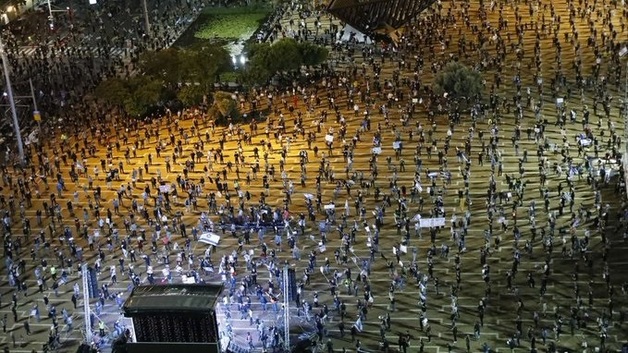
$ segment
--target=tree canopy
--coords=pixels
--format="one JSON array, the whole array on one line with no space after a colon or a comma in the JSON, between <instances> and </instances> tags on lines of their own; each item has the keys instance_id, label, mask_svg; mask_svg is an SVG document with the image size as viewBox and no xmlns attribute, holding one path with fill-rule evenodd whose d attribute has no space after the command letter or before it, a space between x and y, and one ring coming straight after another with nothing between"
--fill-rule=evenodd
<instances>
[{"instance_id":1,"label":"tree canopy","mask_svg":"<svg viewBox=\"0 0 628 353\"><path fill-rule=\"evenodd\" d=\"M176 98L188 106L199 104L213 91L213 85L221 74L229 71L232 67L229 53L219 44L200 44L186 49L170 48L142 53L139 60L139 74L129 79L113 78L101 82L95 92L98 98L108 103L123 108L129 115L138 116L147 113L151 107ZM253 44L248 49L249 60L246 67L240 74L244 83L253 84L266 84L278 73L293 73L302 67L318 65L327 59L328 52L326 48L306 42L301 43L286 37L272 44L267 43ZM217 117L216 121L239 118L238 106L229 93L223 92L216 92L211 110Z\"/></svg>"},{"instance_id":2,"label":"tree canopy","mask_svg":"<svg viewBox=\"0 0 628 353\"><path fill-rule=\"evenodd\" d=\"M208 115L210 118L215 120L216 124L222 125L226 125L229 121L238 122L241 116L238 104L233 93L222 91L216 91L213 95L213 103L208 111Z\"/></svg>"},{"instance_id":3,"label":"tree canopy","mask_svg":"<svg viewBox=\"0 0 628 353\"><path fill-rule=\"evenodd\" d=\"M127 86L127 80L116 77L102 81L95 89L95 94L98 98L107 103L113 106L122 106L124 101L127 99L130 94L129 90Z\"/></svg>"},{"instance_id":4,"label":"tree canopy","mask_svg":"<svg viewBox=\"0 0 628 353\"><path fill-rule=\"evenodd\" d=\"M140 75L128 79L114 78L103 81L100 83L95 92L98 98L112 105L121 107L130 115L135 116L139 116L143 114L151 107L157 104L163 96L164 88L160 82L148 76Z\"/></svg>"},{"instance_id":5,"label":"tree canopy","mask_svg":"<svg viewBox=\"0 0 628 353\"><path fill-rule=\"evenodd\" d=\"M187 49L169 48L157 51L144 52L141 56L139 62L140 74L128 79L117 78L111 78L101 82L95 92L98 98L112 105L121 107L129 114L135 116L143 115L153 106L176 97L186 105L198 105L213 88L213 84L220 73L230 69L229 53L220 45L198 45Z\"/></svg>"},{"instance_id":6,"label":"tree canopy","mask_svg":"<svg viewBox=\"0 0 628 353\"><path fill-rule=\"evenodd\" d=\"M480 95L483 87L481 74L477 71L457 62L450 62L437 74L435 82L435 90L437 94L442 94L447 93L448 98L455 99L463 99L461 98L471 99Z\"/></svg>"},{"instance_id":7,"label":"tree canopy","mask_svg":"<svg viewBox=\"0 0 628 353\"><path fill-rule=\"evenodd\" d=\"M127 81L129 89L130 95L124 102L124 107L127 113L134 116L139 116L147 112L147 110L158 103L162 99L164 92L164 87L162 83L150 77L140 75L133 77Z\"/></svg>"},{"instance_id":8,"label":"tree canopy","mask_svg":"<svg viewBox=\"0 0 628 353\"><path fill-rule=\"evenodd\" d=\"M146 75L162 80L165 85L171 86L175 86L186 83L198 83L204 86L208 86L214 83L218 74L229 69L230 65L229 53L221 46L217 45L198 45L188 49L170 48L155 51L145 52L140 58L140 70Z\"/></svg>"},{"instance_id":9,"label":"tree canopy","mask_svg":"<svg viewBox=\"0 0 628 353\"><path fill-rule=\"evenodd\" d=\"M296 71L302 66L312 66L320 64L327 59L328 52L326 48L307 42L300 43L291 38L284 38L272 44L266 43L258 43L254 44L248 48L249 61L247 67L243 76L245 81L250 84L265 84L277 73Z\"/></svg>"}]
</instances>

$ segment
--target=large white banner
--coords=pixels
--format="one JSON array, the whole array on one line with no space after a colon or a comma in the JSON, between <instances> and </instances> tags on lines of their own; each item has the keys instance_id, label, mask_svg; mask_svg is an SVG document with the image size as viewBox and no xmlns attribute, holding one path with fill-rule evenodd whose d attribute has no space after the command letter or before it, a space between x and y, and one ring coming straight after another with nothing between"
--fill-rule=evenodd
<instances>
[{"instance_id":1,"label":"large white banner","mask_svg":"<svg viewBox=\"0 0 628 353\"><path fill-rule=\"evenodd\" d=\"M438 217L436 218L421 218L420 221L420 227L422 228L443 227L445 226L446 221L444 217Z\"/></svg>"}]
</instances>

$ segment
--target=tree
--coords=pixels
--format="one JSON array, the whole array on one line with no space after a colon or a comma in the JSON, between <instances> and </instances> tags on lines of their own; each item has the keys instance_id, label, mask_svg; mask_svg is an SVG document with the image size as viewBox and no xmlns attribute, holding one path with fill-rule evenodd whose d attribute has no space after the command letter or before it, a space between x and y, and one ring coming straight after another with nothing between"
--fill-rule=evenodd
<instances>
[{"instance_id":1,"label":"tree","mask_svg":"<svg viewBox=\"0 0 628 353\"><path fill-rule=\"evenodd\" d=\"M458 62L451 62L446 65L442 71L437 74L435 82L435 92L440 95L447 94L447 98L455 100L462 99L473 99L480 95L483 87L482 78L480 73Z\"/></svg>"},{"instance_id":2,"label":"tree","mask_svg":"<svg viewBox=\"0 0 628 353\"><path fill-rule=\"evenodd\" d=\"M248 52L249 60L242 77L243 82L253 85L256 84L264 84L268 82L274 73L274 67L268 65L275 65L273 61L277 62L277 58L274 58L274 54L269 43L256 43L251 46Z\"/></svg>"},{"instance_id":3,"label":"tree","mask_svg":"<svg viewBox=\"0 0 628 353\"><path fill-rule=\"evenodd\" d=\"M129 79L113 78L101 82L97 87L95 91L96 97L114 106L121 107L130 115L135 116L140 116L146 113L148 109L158 104L163 97L165 91L163 85L160 81L148 76L142 75L138 75Z\"/></svg>"},{"instance_id":4,"label":"tree","mask_svg":"<svg viewBox=\"0 0 628 353\"><path fill-rule=\"evenodd\" d=\"M130 94L123 102L123 107L128 114L134 116L140 116L146 113L148 109L158 104L160 101L164 92L164 87L162 83L150 77L141 75L130 78L127 82L126 81Z\"/></svg>"},{"instance_id":5,"label":"tree","mask_svg":"<svg viewBox=\"0 0 628 353\"><path fill-rule=\"evenodd\" d=\"M249 84L266 84L276 73L289 73L300 69L302 65L310 66L317 65L323 62L327 59L328 52L326 48L312 44L308 42L300 43L291 38L284 38L272 44L267 43L255 44L251 45L248 49L249 62L243 76L243 81Z\"/></svg>"},{"instance_id":6,"label":"tree","mask_svg":"<svg viewBox=\"0 0 628 353\"><path fill-rule=\"evenodd\" d=\"M216 45L197 45L191 48L185 49L169 48L157 51L144 52L140 59L140 68L145 75L151 76L162 80L167 85L173 86L183 83L199 83L207 86L214 82L217 75L229 69L230 67L229 53L223 47Z\"/></svg>"},{"instance_id":7,"label":"tree","mask_svg":"<svg viewBox=\"0 0 628 353\"><path fill-rule=\"evenodd\" d=\"M230 121L237 122L241 116L239 109L238 103L232 93L223 91L216 91L213 96L213 103L208 111L208 115L210 118L215 120L216 124L221 125L226 125Z\"/></svg>"},{"instance_id":8,"label":"tree","mask_svg":"<svg viewBox=\"0 0 628 353\"><path fill-rule=\"evenodd\" d=\"M207 93L207 91L204 86L200 85L192 84L188 84L190 85L185 85L180 88L177 93L177 97L184 105L188 106L192 106L200 104Z\"/></svg>"},{"instance_id":9,"label":"tree","mask_svg":"<svg viewBox=\"0 0 628 353\"><path fill-rule=\"evenodd\" d=\"M327 48L308 42L302 42L304 43L299 43L298 48L300 52L301 56L303 60L303 65L309 66L313 66L318 65L326 61L329 53Z\"/></svg>"},{"instance_id":10,"label":"tree","mask_svg":"<svg viewBox=\"0 0 628 353\"><path fill-rule=\"evenodd\" d=\"M101 81L95 90L95 94L97 98L113 106L121 106L123 102L130 98L131 94L126 80L116 77Z\"/></svg>"},{"instance_id":11,"label":"tree","mask_svg":"<svg viewBox=\"0 0 628 353\"><path fill-rule=\"evenodd\" d=\"M230 70L230 63L229 54L222 46L201 44L187 49L168 48L162 50L144 53L140 59L140 67L144 75L159 82L164 86L162 94L166 92L173 98L178 97L185 104L198 104L204 95L208 94L213 89L213 85L220 73Z\"/></svg>"},{"instance_id":12,"label":"tree","mask_svg":"<svg viewBox=\"0 0 628 353\"><path fill-rule=\"evenodd\" d=\"M180 52L182 77L186 83L198 83L205 86L209 92L210 86L215 82L219 74L228 71L231 67L229 52L223 47L219 45L204 45L198 45Z\"/></svg>"},{"instance_id":13,"label":"tree","mask_svg":"<svg viewBox=\"0 0 628 353\"><path fill-rule=\"evenodd\" d=\"M179 83L182 77L184 71L183 67L184 63L183 56L179 50L173 47L155 51L146 51L140 56L139 65L141 70L145 75L161 79L166 85L175 85Z\"/></svg>"},{"instance_id":14,"label":"tree","mask_svg":"<svg viewBox=\"0 0 628 353\"><path fill-rule=\"evenodd\" d=\"M268 63L274 72L296 70L300 68L303 62L299 45L293 38L284 38L274 43L271 47L271 54L270 58L273 59L273 63Z\"/></svg>"}]
</instances>

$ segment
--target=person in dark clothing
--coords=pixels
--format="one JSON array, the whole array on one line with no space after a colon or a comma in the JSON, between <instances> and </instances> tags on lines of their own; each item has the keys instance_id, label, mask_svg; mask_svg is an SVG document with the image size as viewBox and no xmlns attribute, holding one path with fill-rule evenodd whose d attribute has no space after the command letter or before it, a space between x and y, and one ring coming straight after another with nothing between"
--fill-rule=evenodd
<instances>
[{"instance_id":1,"label":"person in dark clothing","mask_svg":"<svg viewBox=\"0 0 628 353\"><path fill-rule=\"evenodd\" d=\"M356 339L357 332L357 328L354 326L352 326L351 329L351 342L354 342Z\"/></svg>"}]
</instances>

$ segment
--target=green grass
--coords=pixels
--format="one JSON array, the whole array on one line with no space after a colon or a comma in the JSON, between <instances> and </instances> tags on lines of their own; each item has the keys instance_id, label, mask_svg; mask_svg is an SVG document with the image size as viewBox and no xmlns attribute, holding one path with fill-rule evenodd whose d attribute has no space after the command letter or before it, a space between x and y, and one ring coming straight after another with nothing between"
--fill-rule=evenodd
<instances>
[{"instance_id":1,"label":"green grass","mask_svg":"<svg viewBox=\"0 0 628 353\"><path fill-rule=\"evenodd\" d=\"M253 6L247 7L236 7L232 8L216 7L206 8L203 13L206 20L199 28L193 36L200 39L221 39L244 40L249 38L255 31L271 10L267 7Z\"/></svg>"}]
</instances>

